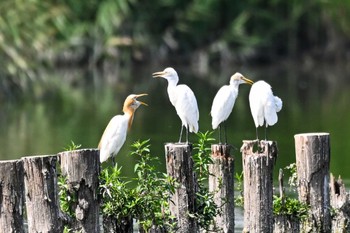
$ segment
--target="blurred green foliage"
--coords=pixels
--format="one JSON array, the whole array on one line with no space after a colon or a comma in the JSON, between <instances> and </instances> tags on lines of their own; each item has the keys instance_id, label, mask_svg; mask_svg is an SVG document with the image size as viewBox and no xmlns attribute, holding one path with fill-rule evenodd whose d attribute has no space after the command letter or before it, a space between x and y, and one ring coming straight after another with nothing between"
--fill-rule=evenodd
<instances>
[{"instance_id":1,"label":"blurred green foliage","mask_svg":"<svg viewBox=\"0 0 350 233\"><path fill-rule=\"evenodd\" d=\"M60 62L96 65L110 56L121 58L116 51L126 48L131 59L146 59L172 54L173 57L189 57L196 51L206 51L212 59L258 59L258 61L274 58L278 56L295 56L306 51L314 52L318 55L325 53L342 53L344 46L349 46L350 29L350 2L339 0L315 0L311 1L297 0L266 0L262 1L252 0L241 1L217 0L158 0L152 1L130 0L46 0L13 0L0 2L0 55L2 76L12 76L11 80L18 85L26 85L20 77L25 77L31 80L36 77L32 72L40 65L50 66Z\"/></svg>"}]
</instances>

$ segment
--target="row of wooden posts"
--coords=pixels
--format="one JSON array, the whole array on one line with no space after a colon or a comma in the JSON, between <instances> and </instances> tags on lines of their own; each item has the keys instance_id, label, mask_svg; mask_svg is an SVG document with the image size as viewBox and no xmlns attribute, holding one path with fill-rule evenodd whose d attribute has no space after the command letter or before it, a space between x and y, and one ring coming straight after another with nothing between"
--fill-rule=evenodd
<instances>
[{"instance_id":1,"label":"row of wooden posts","mask_svg":"<svg viewBox=\"0 0 350 233\"><path fill-rule=\"evenodd\" d=\"M293 221L286 216L273 216L273 171L278 152L276 142L270 141L260 141L258 147L254 146L257 141L244 141L241 150L242 154L244 181L244 232L350 232L350 207L349 196L342 182L331 177L329 172L330 156L330 142L328 133L295 134L295 142L299 200L309 205L309 217L302 224L298 221ZM77 194L77 199L74 207L75 211L74 228L82 232L94 233L100 231L100 220L99 215L100 201L98 197L99 171L100 173L99 151L94 148L63 152L56 155L24 157L20 160L0 161L0 232L62 232L64 224L68 221L60 211L57 182L58 173L66 177L69 190ZM191 144L165 144L165 150L167 173L175 178L180 184L176 190L170 202L171 213L177 218L179 228L177 232L199 232L198 226L195 220L187 214L195 210L196 200L196 179L193 169L193 162L191 156ZM212 155L213 163L209 168L211 175L209 179L209 190L218 190L215 194L215 201L218 206L222 206L222 213L215 218L215 226L223 232L234 232L235 221L234 206L234 159L230 154L230 145L212 145ZM27 221L27 227L23 226Z\"/></svg>"}]
</instances>

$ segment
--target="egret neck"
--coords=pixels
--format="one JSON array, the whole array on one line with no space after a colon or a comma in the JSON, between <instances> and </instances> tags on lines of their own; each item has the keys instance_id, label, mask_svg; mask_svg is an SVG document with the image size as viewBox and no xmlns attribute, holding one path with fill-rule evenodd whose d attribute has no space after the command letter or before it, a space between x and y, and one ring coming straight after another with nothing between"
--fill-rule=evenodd
<instances>
[{"instance_id":1,"label":"egret neck","mask_svg":"<svg viewBox=\"0 0 350 233\"><path fill-rule=\"evenodd\" d=\"M175 95L176 89L175 91L178 81L179 80L167 79L168 83L167 91L169 96L170 101L174 107L176 104L176 93Z\"/></svg>"},{"instance_id":2,"label":"egret neck","mask_svg":"<svg viewBox=\"0 0 350 233\"><path fill-rule=\"evenodd\" d=\"M129 131L132 125L135 111L135 109L131 107L129 103L128 104L124 104L123 109L124 114L128 119L128 129Z\"/></svg>"}]
</instances>

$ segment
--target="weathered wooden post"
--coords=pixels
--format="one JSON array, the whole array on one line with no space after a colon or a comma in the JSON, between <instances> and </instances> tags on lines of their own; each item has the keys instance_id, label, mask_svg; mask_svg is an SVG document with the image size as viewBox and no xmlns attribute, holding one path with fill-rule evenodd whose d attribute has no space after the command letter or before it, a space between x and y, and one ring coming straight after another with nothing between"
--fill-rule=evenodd
<instances>
[{"instance_id":1,"label":"weathered wooden post","mask_svg":"<svg viewBox=\"0 0 350 233\"><path fill-rule=\"evenodd\" d=\"M273 232L276 233L287 233L285 232L292 233L298 233L300 232L300 228L299 219L295 216L288 215L284 213L273 216L275 217L274 218L274 227ZM283 169L280 169L279 172L279 178L278 176L279 182L279 191L282 204L285 207L286 202L285 199L286 198L285 193L283 182L283 178L284 174L283 173Z\"/></svg>"},{"instance_id":2,"label":"weathered wooden post","mask_svg":"<svg viewBox=\"0 0 350 233\"><path fill-rule=\"evenodd\" d=\"M332 174L331 173L330 180L330 201L332 209L334 209L334 215L332 219L332 232L335 233L341 233L350 232L350 193L347 193L345 186L341 178L340 177L336 180Z\"/></svg>"},{"instance_id":3,"label":"weathered wooden post","mask_svg":"<svg viewBox=\"0 0 350 233\"><path fill-rule=\"evenodd\" d=\"M23 157L24 176L26 208L28 225L28 232L62 232L62 222L60 216L60 211L58 197L56 165L57 158L54 154L50 156L39 156Z\"/></svg>"},{"instance_id":4,"label":"weathered wooden post","mask_svg":"<svg viewBox=\"0 0 350 233\"><path fill-rule=\"evenodd\" d=\"M80 150L68 151L59 153L62 176L66 176L66 181L68 185L69 192L74 194L77 198L76 203L73 203L75 211L75 221L72 225L75 231L91 233L99 232L99 203L98 192L100 168L99 157L99 150L95 149L84 149Z\"/></svg>"},{"instance_id":5,"label":"weathered wooden post","mask_svg":"<svg viewBox=\"0 0 350 233\"><path fill-rule=\"evenodd\" d=\"M294 136L295 140L296 159L298 183L298 195L300 201L310 205L309 215L308 219L301 224L301 231L306 232L312 231L315 232L331 232L330 204L329 185L330 144L329 133L308 133L304 134L298 134Z\"/></svg>"},{"instance_id":6,"label":"weathered wooden post","mask_svg":"<svg viewBox=\"0 0 350 233\"><path fill-rule=\"evenodd\" d=\"M244 187L244 227L243 232L263 232L265 233L273 231L273 169L277 155L277 147L276 142L270 141L260 141L260 144L255 140L251 141L244 141L241 149L243 165ZM253 147L258 143L258 152L253 152Z\"/></svg>"},{"instance_id":7,"label":"weathered wooden post","mask_svg":"<svg viewBox=\"0 0 350 233\"><path fill-rule=\"evenodd\" d=\"M8 161L0 161L0 226L1 232L11 232L22 233L24 232L23 223L24 223L23 218L24 191L23 164L22 160L10 160Z\"/></svg>"},{"instance_id":8,"label":"weathered wooden post","mask_svg":"<svg viewBox=\"0 0 350 233\"><path fill-rule=\"evenodd\" d=\"M198 227L196 221L190 217L189 213L194 213L196 205L196 189L197 185L193 169L193 161L191 156L192 148L192 144L182 144L166 143L165 146L165 150L166 164L167 174L175 178L179 185L175 192L170 201L170 210L173 215L177 218L177 222L178 228L177 232L182 233L190 233L198 231Z\"/></svg>"},{"instance_id":9,"label":"weathered wooden post","mask_svg":"<svg viewBox=\"0 0 350 233\"><path fill-rule=\"evenodd\" d=\"M210 174L208 182L210 192L215 192L214 196L214 200L217 206L221 208L221 214L215 217L213 229L214 231L219 230L219 232L228 233L234 233L234 158L230 156L231 145L215 144L210 147L212 152L211 156L213 163L209 165L209 172Z\"/></svg>"}]
</instances>

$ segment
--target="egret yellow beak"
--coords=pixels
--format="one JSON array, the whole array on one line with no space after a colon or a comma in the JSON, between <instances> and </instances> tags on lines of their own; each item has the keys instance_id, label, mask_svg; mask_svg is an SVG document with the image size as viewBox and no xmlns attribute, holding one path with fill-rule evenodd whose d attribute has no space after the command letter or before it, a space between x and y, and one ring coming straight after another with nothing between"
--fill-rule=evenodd
<instances>
[{"instance_id":1,"label":"egret yellow beak","mask_svg":"<svg viewBox=\"0 0 350 233\"><path fill-rule=\"evenodd\" d=\"M161 72L156 72L151 75L155 78L158 77L163 77L166 73L163 71L159 71Z\"/></svg>"},{"instance_id":2,"label":"egret yellow beak","mask_svg":"<svg viewBox=\"0 0 350 233\"><path fill-rule=\"evenodd\" d=\"M143 93L145 94L140 94L136 95L135 99L136 98L141 97L143 96L147 96L149 94ZM139 103L143 105L147 106L149 105L143 102L138 100Z\"/></svg>"},{"instance_id":3,"label":"egret yellow beak","mask_svg":"<svg viewBox=\"0 0 350 233\"><path fill-rule=\"evenodd\" d=\"M242 77L242 80L246 82L248 84L252 85L255 83L253 81L244 77Z\"/></svg>"}]
</instances>

